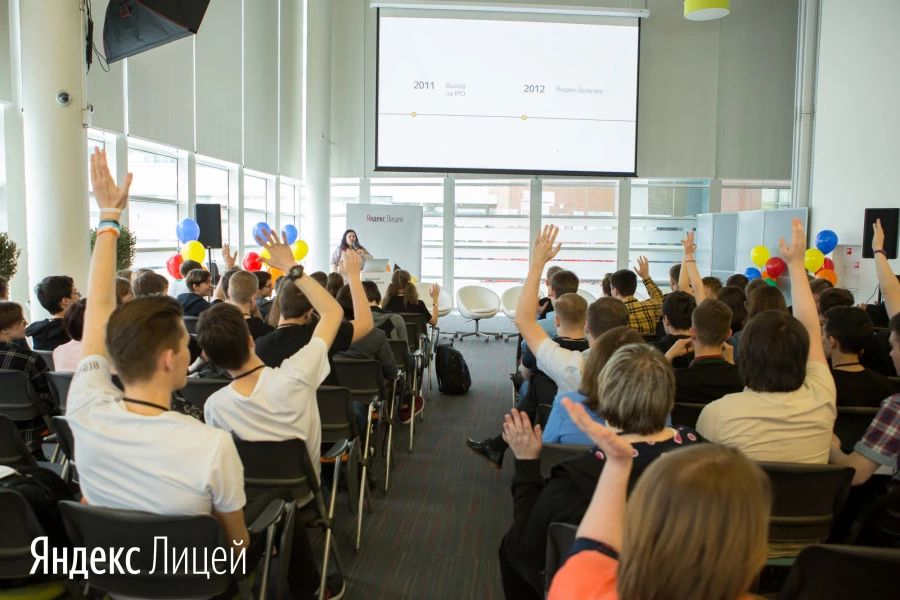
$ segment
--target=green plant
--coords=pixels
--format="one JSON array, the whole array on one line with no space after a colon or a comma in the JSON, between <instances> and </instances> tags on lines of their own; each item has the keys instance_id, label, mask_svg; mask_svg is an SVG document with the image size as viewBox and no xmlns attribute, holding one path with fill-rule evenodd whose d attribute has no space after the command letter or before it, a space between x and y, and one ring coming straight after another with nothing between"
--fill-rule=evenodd
<instances>
[{"instance_id":1,"label":"green plant","mask_svg":"<svg viewBox=\"0 0 900 600\"><path fill-rule=\"evenodd\" d=\"M136 249L136 238L129 228L123 226L120 230L120 234L117 241L116 266L117 271L123 270L131 268L134 261ZM93 252L97 233L97 229L91 229L90 234L90 242L91 252Z\"/></svg>"},{"instance_id":2,"label":"green plant","mask_svg":"<svg viewBox=\"0 0 900 600\"><path fill-rule=\"evenodd\" d=\"M4 277L7 281L11 280L17 271L17 263L21 253L15 241L13 241L5 231L0 234L0 276Z\"/></svg>"}]
</instances>

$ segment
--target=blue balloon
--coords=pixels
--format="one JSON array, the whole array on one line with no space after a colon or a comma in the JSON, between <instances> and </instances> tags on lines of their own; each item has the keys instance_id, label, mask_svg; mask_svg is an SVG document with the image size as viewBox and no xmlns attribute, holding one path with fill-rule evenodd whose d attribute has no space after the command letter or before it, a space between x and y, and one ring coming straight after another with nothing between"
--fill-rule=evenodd
<instances>
[{"instance_id":1,"label":"blue balloon","mask_svg":"<svg viewBox=\"0 0 900 600\"><path fill-rule=\"evenodd\" d=\"M181 243L186 243L190 241L194 241L198 240L200 233L200 229L198 224L194 219L187 218L182 221L182 232L185 238Z\"/></svg>"},{"instance_id":2,"label":"blue balloon","mask_svg":"<svg viewBox=\"0 0 900 600\"><path fill-rule=\"evenodd\" d=\"M292 224L286 224L282 229L282 233L285 235L288 246L289 245L293 244L297 239L299 237L299 233L296 227Z\"/></svg>"},{"instance_id":3,"label":"blue balloon","mask_svg":"<svg viewBox=\"0 0 900 600\"><path fill-rule=\"evenodd\" d=\"M833 230L823 230L818 233L815 240L815 245L818 250L827 255L833 251L838 244L838 236Z\"/></svg>"},{"instance_id":4,"label":"blue balloon","mask_svg":"<svg viewBox=\"0 0 900 600\"><path fill-rule=\"evenodd\" d=\"M258 237L266 238L265 237L268 233L272 231L271 227L267 223L263 222L258 222L253 228L252 232L255 240Z\"/></svg>"},{"instance_id":5,"label":"blue balloon","mask_svg":"<svg viewBox=\"0 0 900 600\"><path fill-rule=\"evenodd\" d=\"M744 275L750 280L761 278L761 271L754 267L749 267L745 270Z\"/></svg>"}]
</instances>

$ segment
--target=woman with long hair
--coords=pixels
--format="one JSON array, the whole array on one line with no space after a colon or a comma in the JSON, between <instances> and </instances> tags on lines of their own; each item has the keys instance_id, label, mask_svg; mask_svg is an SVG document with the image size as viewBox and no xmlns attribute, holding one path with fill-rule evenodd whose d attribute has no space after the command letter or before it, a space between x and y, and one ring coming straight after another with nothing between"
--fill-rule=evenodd
<instances>
[{"instance_id":1,"label":"woman with long hair","mask_svg":"<svg viewBox=\"0 0 900 600\"><path fill-rule=\"evenodd\" d=\"M436 283L432 285L429 291L432 301L431 311L427 306L418 296L418 291L409 272L404 270L397 270L393 272L391 283L387 288L382 307L384 311L399 313L420 313L428 319L428 324L435 326L438 321L438 299L441 287Z\"/></svg>"},{"instance_id":2,"label":"woman with long hair","mask_svg":"<svg viewBox=\"0 0 900 600\"><path fill-rule=\"evenodd\" d=\"M361 261L361 269L364 269L366 260L374 257L367 251L365 247L360 244L356 233L353 229L349 229L344 232L340 243L333 253L331 259L331 266L332 272L338 272L340 262L343 250L353 250L359 254Z\"/></svg>"}]
</instances>

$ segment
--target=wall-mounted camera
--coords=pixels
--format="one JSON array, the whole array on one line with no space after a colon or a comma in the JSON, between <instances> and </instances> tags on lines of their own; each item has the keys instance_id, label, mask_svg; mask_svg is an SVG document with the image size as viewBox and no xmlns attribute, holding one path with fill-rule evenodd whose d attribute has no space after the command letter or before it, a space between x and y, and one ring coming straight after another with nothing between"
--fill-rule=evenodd
<instances>
[{"instance_id":1,"label":"wall-mounted camera","mask_svg":"<svg viewBox=\"0 0 900 600\"><path fill-rule=\"evenodd\" d=\"M71 102L71 97L69 93L65 91L59 91L56 96L56 100L57 104L61 107L68 107Z\"/></svg>"}]
</instances>

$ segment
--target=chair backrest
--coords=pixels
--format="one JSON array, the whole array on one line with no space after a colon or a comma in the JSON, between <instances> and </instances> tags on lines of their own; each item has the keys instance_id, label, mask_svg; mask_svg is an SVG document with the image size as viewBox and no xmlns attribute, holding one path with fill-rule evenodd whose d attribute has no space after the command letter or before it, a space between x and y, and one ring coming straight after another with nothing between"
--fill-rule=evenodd
<instances>
[{"instance_id":1,"label":"chair backrest","mask_svg":"<svg viewBox=\"0 0 900 600\"><path fill-rule=\"evenodd\" d=\"M874 418L879 409L878 407L850 407L838 406L836 420L834 426L834 433L841 441L842 449L847 453L852 452L854 444L861 439Z\"/></svg>"},{"instance_id":2,"label":"chair backrest","mask_svg":"<svg viewBox=\"0 0 900 600\"><path fill-rule=\"evenodd\" d=\"M336 375L340 385L349 389L354 400L368 405L382 395L382 372L380 363L374 359L355 359L339 357L334 357L334 364Z\"/></svg>"},{"instance_id":3,"label":"chair backrest","mask_svg":"<svg viewBox=\"0 0 900 600\"><path fill-rule=\"evenodd\" d=\"M42 416L45 412L34 390L23 371L0 369L0 390L4 390L0 397L0 413L14 420L29 420Z\"/></svg>"},{"instance_id":4,"label":"chair backrest","mask_svg":"<svg viewBox=\"0 0 900 600\"><path fill-rule=\"evenodd\" d=\"M388 342L393 354L398 367L401 371L405 372L408 368L409 352L409 346L407 342L403 340L395 340L389 339Z\"/></svg>"},{"instance_id":5,"label":"chair backrest","mask_svg":"<svg viewBox=\"0 0 900 600\"><path fill-rule=\"evenodd\" d=\"M675 403L671 415L671 420L672 424L695 428L698 419L701 412L706 405L698 403Z\"/></svg>"},{"instance_id":6,"label":"chair backrest","mask_svg":"<svg viewBox=\"0 0 900 600\"><path fill-rule=\"evenodd\" d=\"M39 350L35 349L34 352L42 357L45 363L50 371L54 371L55 369L52 350Z\"/></svg>"},{"instance_id":7,"label":"chair backrest","mask_svg":"<svg viewBox=\"0 0 900 600\"><path fill-rule=\"evenodd\" d=\"M540 425L542 429L544 429L549 419L550 414L552 410L552 405L546 404L539 404L537 407L536 424Z\"/></svg>"},{"instance_id":8,"label":"chair backrest","mask_svg":"<svg viewBox=\"0 0 900 600\"><path fill-rule=\"evenodd\" d=\"M848 495L854 471L849 467L834 465L820 465L766 462L760 462L760 466L770 476L773 501L769 532L769 542L820 543L828 538L835 518L839 513Z\"/></svg>"},{"instance_id":9,"label":"chair backrest","mask_svg":"<svg viewBox=\"0 0 900 600\"><path fill-rule=\"evenodd\" d=\"M888 549L824 544L807 547L802 551L792 567L785 582L777 596L778 600L844 600L850 598L900 598L900 580L895 569L900 569L900 549Z\"/></svg>"},{"instance_id":10,"label":"chair backrest","mask_svg":"<svg viewBox=\"0 0 900 600\"><path fill-rule=\"evenodd\" d=\"M350 390L346 387L328 386L320 386L317 390L317 401L321 423L322 439L323 444L334 443L344 439L353 440L359 436L358 427L354 412Z\"/></svg>"},{"instance_id":11,"label":"chair backrest","mask_svg":"<svg viewBox=\"0 0 900 600\"><path fill-rule=\"evenodd\" d=\"M231 380L226 379L204 378L188 378L186 386L178 391L184 399L196 407L202 410L208 398L215 392L225 387L231 383Z\"/></svg>"},{"instance_id":12,"label":"chair backrest","mask_svg":"<svg viewBox=\"0 0 900 600\"><path fill-rule=\"evenodd\" d=\"M65 417L55 415L52 419L56 429L58 442L63 453L70 461L75 462L75 450L74 437L71 429Z\"/></svg>"},{"instance_id":13,"label":"chair backrest","mask_svg":"<svg viewBox=\"0 0 900 600\"><path fill-rule=\"evenodd\" d=\"M878 498L863 510L855 522L849 538L843 541L856 545L900 548L900 486L894 486L889 492Z\"/></svg>"},{"instance_id":14,"label":"chair backrest","mask_svg":"<svg viewBox=\"0 0 900 600\"><path fill-rule=\"evenodd\" d=\"M555 574L565 561L576 538L577 526L571 524L555 522L550 524L548 528L544 575L545 587L545 592L549 592L550 585Z\"/></svg>"},{"instance_id":15,"label":"chair backrest","mask_svg":"<svg viewBox=\"0 0 900 600\"><path fill-rule=\"evenodd\" d=\"M482 309L480 310L492 309L499 310L501 304L500 298L495 292L488 288L480 286L463 286L457 292L457 305L465 309L475 310Z\"/></svg>"},{"instance_id":16,"label":"chair backrest","mask_svg":"<svg viewBox=\"0 0 900 600\"><path fill-rule=\"evenodd\" d=\"M312 492L321 500L319 482L313 467L304 440L294 439L275 442L250 442L236 439L235 444L244 468L245 487L248 499L254 499L268 490L279 488L289 490L293 498L298 499L307 498Z\"/></svg>"},{"instance_id":17,"label":"chair backrest","mask_svg":"<svg viewBox=\"0 0 900 600\"><path fill-rule=\"evenodd\" d=\"M888 376L888 378L893 384L895 393L900 393L900 377L896 376Z\"/></svg>"},{"instance_id":18,"label":"chair backrest","mask_svg":"<svg viewBox=\"0 0 900 600\"><path fill-rule=\"evenodd\" d=\"M92 506L63 500L58 505L67 531L74 546L87 548L87 556L92 556L93 548L102 548L108 553L111 548L138 548L137 552L129 552L131 569L140 573L111 573L112 569L104 565L90 572L90 585L108 593L147 598L198 598L220 594L226 590L232 581L226 561L223 575L210 568L208 574L194 574L190 556L196 551L198 568L202 564L201 552L211 557L216 550L230 548L219 522L211 515L198 515L188 516L162 515ZM156 556L157 537L166 537L166 557ZM119 560L125 566L126 555L124 551ZM182 556L182 552L186 552L176 571L175 564ZM226 550L226 557L232 554ZM223 556L220 550L216 556Z\"/></svg>"},{"instance_id":19,"label":"chair backrest","mask_svg":"<svg viewBox=\"0 0 900 600\"><path fill-rule=\"evenodd\" d=\"M588 292L584 290L579 288L576 292L579 296L585 299L589 305L596 301L596 299L593 295Z\"/></svg>"},{"instance_id":20,"label":"chair backrest","mask_svg":"<svg viewBox=\"0 0 900 600\"><path fill-rule=\"evenodd\" d=\"M189 334L194 335L197 333L197 324L199 317L186 315L183 318L185 326Z\"/></svg>"},{"instance_id":21,"label":"chair backrest","mask_svg":"<svg viewBox=\"0 0 900 600\"><path fill-rule=\"evenodd\" d=\"M17 491L0 487L0 529L3 533L0 537L0 579L27 578L30 573L35 561L31 551L31 546L34 539L46 535L26 499Z\"/></svg>"},{"instance_id":22,"label":"chair backrest","mask_svg":"<svg viewBox=\"0 0 900 600\"><path fill-rule=\"evenodd\" d=\"M67 401L68 392L74 375L72 372L63 372L51 371L46 374L58 401L59 407L61 412L65 412Z\"/></svg>"},{"instance_id":23,"label":"chair backrest","mask_svg":"<svg viewBox=\"0 0 900 600\"><path fill-rule=\"evenodd\" d=\"M514 319L518 302L524 286L515 286L504 291L501 297L501 308L504 314L510 319Z\"/></svg>"},{"instance_id":24,"label":"chair backrest","mask_svg":"<svg viewBox=\"0 0 900 600\"><path fill-rule=\"evenodd\" d=\"M419 337L419 328L417 324L407 322L406 324L407 338L411 348L419 349L420 345Z\"/></svg>"},{"instance_id":25,"label":"chair backrest","mask_svg":"<svg viewBox=\"0 0 900 600\"><path fill-rule=\"evenodd\" d=\"M27 466L33 466L37 464L36 460L28 449L14 423L6 416L0 414L0 465L16 468Z\"/></svg>"},{"instance_id":26,"label":"chair backrest","mask_svg":"<svg viewBox=\"0 0 900 600\"><path fill-rule=\"evenodd\" d=\"M401 316L407 324L415 324L419 334L426 335L428 334L427 325L428 321L422 313L400 313ZM411 339L418 339L418 335L414 338L408 338Z\"/></svg>"},{"instance_id":27,"label":"chair backrest","mask_svg":"<svg viewBox=\"0 0 900 600\"><path fill-rule=\"evenodd\" d=\"M591 446L583 445L562 444L552 443L545 443L542 447L540 457L540 468L541 474L545 479L549 477L553 467L565 460L582 454L591 450Z\"/></svg>"}]
</instances>

